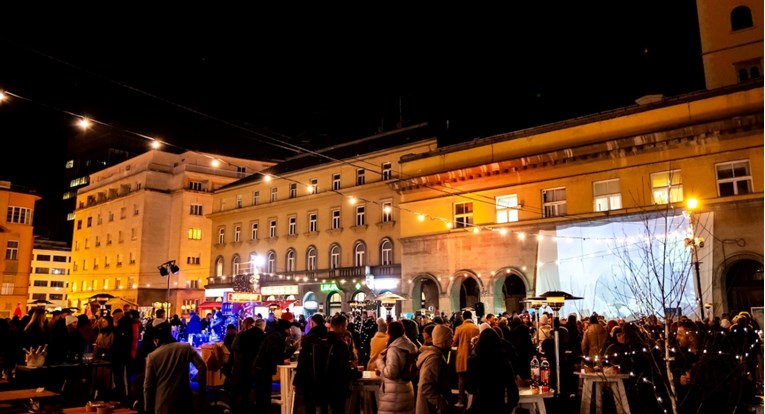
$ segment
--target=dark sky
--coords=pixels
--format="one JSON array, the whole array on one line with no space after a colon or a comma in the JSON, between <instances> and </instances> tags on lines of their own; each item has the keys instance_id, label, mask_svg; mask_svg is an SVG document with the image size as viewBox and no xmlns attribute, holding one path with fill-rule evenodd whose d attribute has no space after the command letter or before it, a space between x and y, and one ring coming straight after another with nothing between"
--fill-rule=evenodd
<instances>
[{"instance_id":1,"label":"dark sky","mask_svg":"<svg viewBox=\"0 0 765 414\"><path fill-rule=\"evenodd\" d=\"M119 129L159 137L185 149L230 152L231 148L242 148L241 154L262 158L290 156L263 141L263 134L306 147L321 147L337 141L352 140L394 127L400 118L406 123L428 121L442 128L438 141L447 144L547 123L633 104L636 98L653 92L670 96L704 88L694 0L648 1L535 2L530 6L509 5L500 9L377 10L373 9L249 11L213 6L172 10L92 10L86 15L70 7L28 20L16 19L0 27L0 88L32 100L0 103L0 132L5 156L0 164L0 179L44 189L64 167L66 139L76 132L72 118L61 110L86 115Z\"/></svg>"}]
</instances>

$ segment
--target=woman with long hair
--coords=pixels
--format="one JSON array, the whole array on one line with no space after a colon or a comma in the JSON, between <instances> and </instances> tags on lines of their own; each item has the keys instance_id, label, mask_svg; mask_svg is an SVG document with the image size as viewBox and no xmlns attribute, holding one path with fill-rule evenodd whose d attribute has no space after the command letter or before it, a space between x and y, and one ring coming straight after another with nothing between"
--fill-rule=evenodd
<instances>
[{"instance_id":1,"label":"woman with long hair","mask_svg":"<svg viewBox=\"0 0 765 414\"><path fill-rule=\"evenodd\" d=\"M24 329L23 334L23 343L25 348L37 348L46 345L48 342L48 327L45 314L45 309L41 308L35 308L31 315L31 319Z\"/></svg>"},{"instance_id":2,"label":"woman with long hair","mask_svg":"<svg viewBox=\"0 0 765 414\"><path fill-rule=\"evenodd\" d=\"M468 361L467 390L475 395L471 407L473 413L499 414L512 413L519 400L519 391L515 381L515 375L512 366L503 349L502 341L497 332L492 329L485 329L479 334L475 349L475 354Z\"/></svg>"},{"instance_id":3,"label":"woman with long hair","mask_svg":"<svg viewBox=\"0 0 765 414\"><path fill-rule=\"evenodd\" d=\"M387 329L388 338L388 346L376 361L377 369L380 373L382 381L379 397L378 408L378 414L413 414L415 408L414 389L411 381L401 377L405 371L409 354L416 354L417 348L406 335L404 326L400 321L390 322Z\"/></svg>"}]
</instances>

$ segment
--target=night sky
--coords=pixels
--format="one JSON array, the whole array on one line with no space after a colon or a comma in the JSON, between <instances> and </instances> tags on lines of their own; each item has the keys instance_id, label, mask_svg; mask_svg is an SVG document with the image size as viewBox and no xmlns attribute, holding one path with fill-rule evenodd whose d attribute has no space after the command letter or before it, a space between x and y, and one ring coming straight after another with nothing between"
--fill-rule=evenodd
<instances>
[{"instance_id":1,"label":"night sky","mask_svg":"<svg viewBox=\"0 0 765 414\"><path fill-rule=\"evenodd\" d=\"M71 116L61 111L86 115L120 130L156 136L183 149L215 151L272 160L294 155L269 144L271 137L309 148L321 147L421 121L428 121L438 129L440 146L631 105L642 95L660 93L669 96L704 89L695 1L673 1L563 2L519 6L512 3L500 9L377 10L373 9L249 11L216 7L164 11L96 10L84 15L72 9L0 25L0 88L32 100L0 103L0 135L3 145L0 179L38 188L42 194L61 191L49 177L63 172L67 138L77 133Z\"/></svg>"}]
</instances>

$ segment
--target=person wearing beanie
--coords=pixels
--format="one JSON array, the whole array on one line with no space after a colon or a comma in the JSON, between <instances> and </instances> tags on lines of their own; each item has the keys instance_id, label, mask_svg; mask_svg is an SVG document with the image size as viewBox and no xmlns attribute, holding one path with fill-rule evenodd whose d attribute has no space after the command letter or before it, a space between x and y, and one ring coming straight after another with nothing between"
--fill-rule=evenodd
<instances>
[{"instance_id":1,"label":"person wearing beanie","mask_svg":"<svg viewBox=\"0 0 765 414\"><path fill-rule=\"evenodd\" d=\"M376 360L380 354L387 346L388 337L387 336L387 324L383 318L377 318L377 331L370 342L370 359L367 365L367 370L372 371L376 369Z\"/></svg>"},{"instance_id":2,"label":"person wearing beanie","mask_svg":"<svg viewBox=\"0 0 765 414\"><path fill-rule=\"evenodd\" d=\"M432 345L424 345L420 350L420 354L416 363L419 373L418 390L415 407L415 414L445 414L449 412L449 400L451 393L451 388L449 383L448 366L446 360L451 348L453 335L451 330L448 326L441 324L432 325Z\"/></svg>"}]
</instances>

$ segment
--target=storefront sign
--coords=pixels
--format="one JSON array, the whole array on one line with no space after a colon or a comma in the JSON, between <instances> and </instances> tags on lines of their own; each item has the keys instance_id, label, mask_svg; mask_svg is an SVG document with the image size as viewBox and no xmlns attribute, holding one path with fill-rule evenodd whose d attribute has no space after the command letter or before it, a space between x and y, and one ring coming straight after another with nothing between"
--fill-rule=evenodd
<instances>
[{"instance_id":1,"label":"storefront sign","mask_svg":"<svg viewBox=\"0 0 765 414\"><path fill-rule=\"evenodd\" d=\"M317 301L309 300L304 302L304 306L303 307L308 310L313 310L317 309L318 305Z\"/></svg>"},{"instance_id":2,"label":"storefront sign","mask_svg":"<svg viewBox=\"0 0 765 414\"><path fill-rule=\"evenodd\" d=\"M261 286L261 294L266 296L271 295L294 295L298 294L298 285L286 285L282 286Z\"/></svg>"},{"instance_id":3,"label":"storefront sign","mask_svg":"<svg viewBox=\"0 0 765 414\"><path fill-rule=\"evenodd\" d=\"M330 282L328 283L321 283L320 286L320 291L323 292L327 292L339 290L335 283L334 282Z\"/></svg>"},{"instance_id":4,"label":"storefront sign","mask_svg":"<svg viewBox=\"0 0 765 414\"><path fill-rule=\"evenodd\" d=\"M399 279L391 278L387 278L385 279L376 279L374 282L374 289L382 290L387 289L393 290L398 287L400 282Z\"/></svg>"},{"instance_id":5,"label":"storefront sign","mask_svg":"<svg viewBox=\"0 0 765 414\"><path fill-rule=\"evenodd\" d=\"M260 294L255 293L243 292L226 292L225 301L226 302L242 303L245 302L260 302L262 298Z\"/></svg>"}]
</instances>

